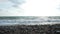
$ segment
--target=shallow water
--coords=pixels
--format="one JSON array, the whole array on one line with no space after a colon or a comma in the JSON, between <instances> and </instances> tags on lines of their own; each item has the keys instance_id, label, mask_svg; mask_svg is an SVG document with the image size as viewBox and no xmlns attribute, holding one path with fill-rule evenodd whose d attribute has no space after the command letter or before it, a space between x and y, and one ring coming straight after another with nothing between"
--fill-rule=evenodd
<instances>
[{"instance_id":1,"label":"shallow water","mask_svg":"<svg viewBox=\"0 0 60 34\"><path fill-rule=\"evenodd\" d=\"M36 20L38 21L34 20L35 21L31 20L30 21L28 20L0 20L0 25L17 25L15 24L24 25L39 25L50 24L59 24L60 22L52 22L44 21L40 21Z\"/></svg>"}]
</instances>

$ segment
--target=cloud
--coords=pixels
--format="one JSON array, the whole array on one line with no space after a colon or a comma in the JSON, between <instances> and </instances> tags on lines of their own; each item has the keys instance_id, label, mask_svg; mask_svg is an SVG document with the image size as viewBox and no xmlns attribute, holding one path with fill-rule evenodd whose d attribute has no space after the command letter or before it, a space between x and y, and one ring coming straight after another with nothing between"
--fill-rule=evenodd
<instances>
[{"instance_id":1,"label":"cloud","mask_svg":"<svg viewBox=\"0 0 60 34\"><path fill-rule=\"evenodd\" d=\"M7 8L14 7L18 7L18 5L20 5L25 1L23 0L0 0L0 8ZM1 1L2 1L2 2L1 3Z\"/></svg>"},{"instance_id":2,"label":"cloud","mask_svg":"<svg viewBox=\"0 0 60 34\"><path fill-rule=\"evenodd\" d=\"M21 15L21 10L22 12L21 8L24 9L24 15L22 16L53 16L60 15L60 10L58 9L57 9L60 1L58 0L26 0L26 2L27 3L23 4L25 0L7 0L4 2L0 2L0 13L2 14L6 14L7 15L6 13L8 13L8 15L18 15L17 14ZM1 1L2 0L0 0L0 1ZM21 6L21 4L22 4L22 5ZM17 9L17 10L16 11L16 9ZM5 10L5 13L4 12ZM7 11L9 12L6 12Z\"/></svg>"},{"instance_id":3,"label":"cloud","mask_svg":"<svg viewBox=\"0 0 60 34\"><path fill-rule=\"evenodd\" d=\"M8 0L11 1L11 2L16 4L20 4L24 3L24 0Z\"/></svg>"},{"instance_id":4,"label":"cloud","mask_svg":"<svg viewBox=\"0 0 60 34\"><path fill-rule=\"evenodd\" d=\"M22 0L7 0L13 3L15 4L11 7L20 7L17 5L20 5L24 3L26 1Z\"/></svg>"},{"instance_id":5,"label":"cloud","mask_svg":"<svg viewBox=\"0 0 60 34\"><path fill-rule=\"evenodd\" d=\"M60 0L27 0L26 4L22 5L21 7L25 10L25 14L23 15L32 16L56 16L60 14L60 12L57 8L59 4Z\"/></svg>"},{"instance_id":6,"label":"cloud","mask_svg":"<svg viewBox=\"0 0 60 34\"><path fill-rule=\"evenodd\" d=\"M7 15L19 15L20 12L21 14L22 9L18 6L22 4L24 0L0 0L0 16L4 15L2 16Z\"/></svg>"}]
</instances>

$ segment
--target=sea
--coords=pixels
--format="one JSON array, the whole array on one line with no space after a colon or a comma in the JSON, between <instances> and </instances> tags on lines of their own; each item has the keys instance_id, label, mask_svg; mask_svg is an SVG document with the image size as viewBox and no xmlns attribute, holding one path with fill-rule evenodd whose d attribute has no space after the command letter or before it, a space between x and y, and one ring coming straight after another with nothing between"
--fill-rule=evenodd
<instances>
[{"instance_id":1,"label":"sea","mask_svg":"<svg viewBox=\"0 0 60 34\"><path fill-rule=\"evenodd\" d=\"M51 24L49 25L56 24L60 24L60 16L1 16L0 19L0 25L44 25Z\"/></svg>"}]
</instances>

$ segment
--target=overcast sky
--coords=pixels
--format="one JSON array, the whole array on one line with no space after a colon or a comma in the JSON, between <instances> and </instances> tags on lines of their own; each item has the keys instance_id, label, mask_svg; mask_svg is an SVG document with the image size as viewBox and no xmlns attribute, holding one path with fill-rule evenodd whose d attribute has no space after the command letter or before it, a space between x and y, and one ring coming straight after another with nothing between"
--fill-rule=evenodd
<instances>
[{"instance_id":1,"label":"overcast sky","mask_svg":"<svg viewBox=\"0 0 60 34\"><path fill-rule=\"evenodd\" d=\"M60 15L60 11L59 6L60 8L59 4L60 6L60 0L0 0L0 16L10 16L8 15L13 16L13 15L16 16L56 16Z\"/></svg>"}]
</instances>

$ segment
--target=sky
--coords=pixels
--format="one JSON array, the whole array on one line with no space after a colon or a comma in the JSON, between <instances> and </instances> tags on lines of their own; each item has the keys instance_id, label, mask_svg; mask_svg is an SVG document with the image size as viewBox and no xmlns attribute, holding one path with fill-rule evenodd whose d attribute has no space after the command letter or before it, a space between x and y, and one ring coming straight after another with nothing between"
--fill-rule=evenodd
<instances>
[{"instance_id":1,"label":"sky","mask_svg":"<svg viewBox=\"0 0 60 34\"><path fill-rule=\"evenodd\" d=\"M60 0L0 0L0 16L60 16L60 5L59 7L60 3Z\"/></svg>"}]
</instances>

